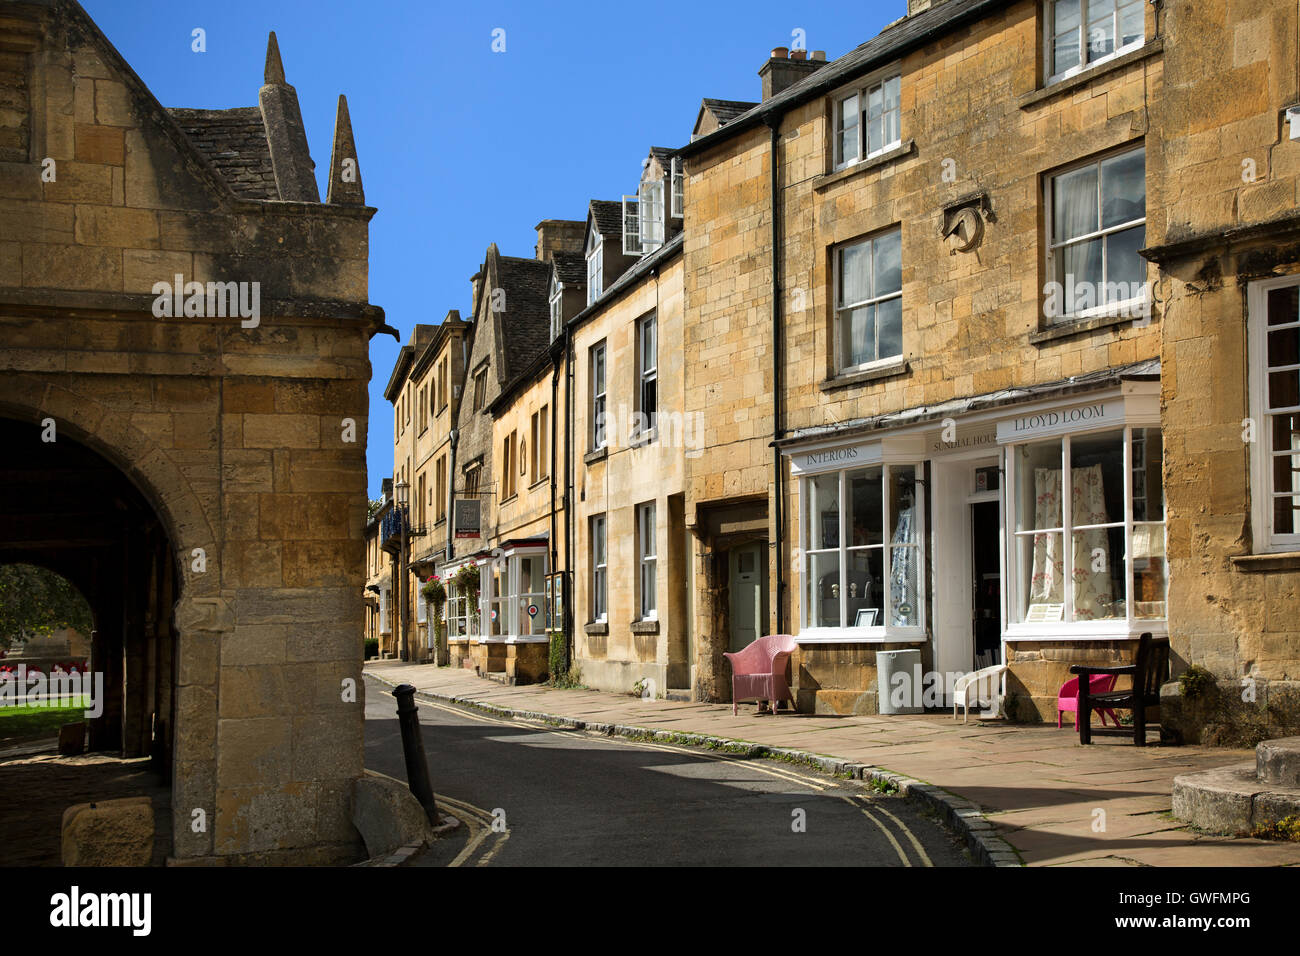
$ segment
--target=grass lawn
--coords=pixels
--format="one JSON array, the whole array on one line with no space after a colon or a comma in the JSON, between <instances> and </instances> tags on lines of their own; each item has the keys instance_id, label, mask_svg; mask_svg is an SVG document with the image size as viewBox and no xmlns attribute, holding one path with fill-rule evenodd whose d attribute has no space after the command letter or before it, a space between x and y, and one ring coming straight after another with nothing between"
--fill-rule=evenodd
<instances>
[{"instance_id":1,"label":"grass lawn","mask_svg":"<svg viewBox=\"0 0 1300 956\"><path fill-rule=\"evenodd\" d=\"M61 726L84 719L85 701L84 696L74 705L62 705L57 707L37 706L0 706L0 741L16 738L57 736Z\"/></svg>"}]
</instances>

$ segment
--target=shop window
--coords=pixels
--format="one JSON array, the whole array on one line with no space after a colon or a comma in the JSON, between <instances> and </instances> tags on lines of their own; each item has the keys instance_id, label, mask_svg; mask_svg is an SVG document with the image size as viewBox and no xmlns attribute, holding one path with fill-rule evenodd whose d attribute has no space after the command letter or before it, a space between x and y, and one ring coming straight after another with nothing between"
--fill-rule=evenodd
<instances>
[{"instance_id":1,"label":"shop window","mask_svg":"<svg viewBox=\"0 0 1300 956\"><path fill-rule=\"evenodd\" d=\"M837 366L841 371L853 371L902 356L901 230L895 229L874 237L840 247L835 251L836 291L835 331Z\"/></svg>"},{"instance_id":2,"label":"shop window","mask_svg":"<svg viewBox=\"0 0 1300 956\"><path fill-rule=\"evenodd\" d=\"M1251 413L1245 437L1252 456L1252 514L1255 548L1258 552L1299 550L1300 546L1300 276L1254 282L1249 288L1250 403Z\"/></svg>"},{"instance_id":3,"label":"shop window","mask_svg":"<svg viewBox=\"0 0 1300 956\"><path fill-rule=\"evenodd\" d=\"M482 566L487 570L482 599L487 613L487 636L500 639L544 636L544 616L543 612L547 558L544 550L509 553Z\"/></svg>"},{"instance_id":4,"label":"shop window","mask_svg":"<svg viewBox=\"0 0 1300 956\"><path fill-rule=\"evenodd\" d=\"M922 626L920 496L917 464L900 464L833 472L804 479L800 490L803 498L804 596L804 628L871 629L882 636L891 628L918 628Z\"/></svg>"},{"instance_id":5,"label":"shop window","mask_svg":"<svg viewBox=\"0 0 1300 956\"><path fill-rule=\"evenodd\" d=\"M1013 504L1015 516L1012 550L1017 597L1012 603L1012 623L1051 625L1164 619L1166 615L1165 514L1162 479L1163 451L1160 428L1128 427L1105 432L1070 436L1012 447L1009 454L1014 464Z\"/></svg>"},{"instance_id":6,"label":"shop window","mask_svg":"<svg viewBox=\"0 0 1300 956\"><path fill-rule=\"evenodd\" d=\"M1049 321L1071 320L1114 313L1141 315L1146 294L1146 261L1138 253L1145 243L1145 149L1141 147L1093 160L1049 178L1050 220L1048 250L1048 272L1051 282L1045 291L1044 313Z\"/></svg>"},{"instance_id":7,"label":"shop window","mask_svg":"<svg viewBox=\"0 0 1300 956\"><path fill-rule=\"evenodd\" d=\"M1044 71L1052 82L1069 76L1095 64L1140 47L1144 41L1144 0L1047 0L1046 9L1048 23L1045 32L1047 44L1047 63Z\"/></svg>"}]
</instances>

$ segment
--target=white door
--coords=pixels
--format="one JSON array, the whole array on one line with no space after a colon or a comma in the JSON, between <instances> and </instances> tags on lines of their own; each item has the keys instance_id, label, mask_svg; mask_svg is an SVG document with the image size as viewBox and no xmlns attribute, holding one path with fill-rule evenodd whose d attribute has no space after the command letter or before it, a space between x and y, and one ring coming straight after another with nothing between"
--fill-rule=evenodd
<instances>
[{"instance_id":1,"label":"white door","mask_svg":"<svg viewBox=\"0 0 1300 956\"><path fill-rule=\"evenodd\" d=\"M731 633L729 651L741 650L762 635L764 616L764 586L765 581L762 557L764 549L762 544L757 543L732 549L729 553L730 570L729 579Z\"/></svg>"}]
</instances>

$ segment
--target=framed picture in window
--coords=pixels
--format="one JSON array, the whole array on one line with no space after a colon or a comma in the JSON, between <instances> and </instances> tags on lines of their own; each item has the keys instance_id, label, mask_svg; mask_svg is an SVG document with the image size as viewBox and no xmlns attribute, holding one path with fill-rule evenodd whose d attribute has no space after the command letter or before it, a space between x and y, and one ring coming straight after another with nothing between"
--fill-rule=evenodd
<instances>
[{"instance_id":1,"label":"framed picture in window","mask_svg":"<svg viewBox=\"0 0 1300 956\"><path fill-rule=\"evenodd\" d=\"M871 627L876 626L879 612L879 608L861 608L856 611L855 627Z\"/></svg>"}]
</instances>

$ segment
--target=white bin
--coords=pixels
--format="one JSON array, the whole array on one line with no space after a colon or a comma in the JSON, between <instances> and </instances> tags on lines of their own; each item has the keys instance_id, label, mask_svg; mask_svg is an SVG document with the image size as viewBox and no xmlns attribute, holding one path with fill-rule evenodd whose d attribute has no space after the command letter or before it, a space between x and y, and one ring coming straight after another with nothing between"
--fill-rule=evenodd
<instances>
[{"instance_id":1,"label":"white bin","mask_svg":"<svg viewBox=\"0 0 1300 956\"><path fill-rule=\"evenodd\" d=\"M921 653L919 649L876 652L878 679L879 713L889 715L923 713L922 700Z\"/></svg>"}]
</instances>

